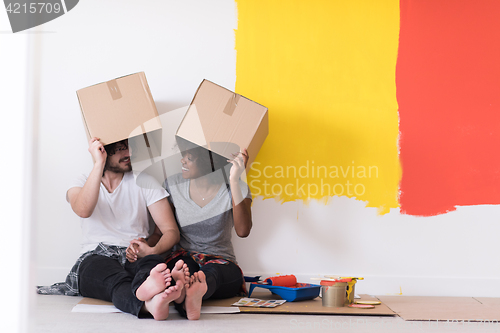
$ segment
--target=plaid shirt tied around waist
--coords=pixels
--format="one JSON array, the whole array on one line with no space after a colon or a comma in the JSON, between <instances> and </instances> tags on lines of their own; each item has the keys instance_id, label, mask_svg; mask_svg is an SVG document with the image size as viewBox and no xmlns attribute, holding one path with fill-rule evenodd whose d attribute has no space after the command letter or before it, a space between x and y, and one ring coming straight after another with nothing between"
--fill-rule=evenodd
<instances>
[{"instance_id":1,"label":"plaid shirt tied around waist","mask_svg":"<svg viewBox=\"0 0 500 333\"><path fill-rule=\"evenodd\" d=\"M67 276L65 282L56 283L50 286L37 286L37 294L52 295L80 296L78 283L79 271L80 266L84 259L92 255L99 255L118 260L122 266L125 266L126 260L126 247L116 246L100 243L96 248L81 255L76 262Z\"/></svg>"}]
</instances>

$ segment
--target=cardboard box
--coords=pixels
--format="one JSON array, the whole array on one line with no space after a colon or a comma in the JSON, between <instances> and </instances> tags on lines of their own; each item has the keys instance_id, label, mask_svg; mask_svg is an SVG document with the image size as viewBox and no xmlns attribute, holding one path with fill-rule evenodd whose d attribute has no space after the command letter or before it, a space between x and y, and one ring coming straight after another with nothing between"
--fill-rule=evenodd
<instances>
[{"instance_id":1,"label":"cardboard box","mask_svg":"<svg viewBox=\"0 0 500 333\"><path fill-rule=\"evenodd\" d=\"M267 108L244 97L207 80L203 80L198 89L175 135L200 146L204 147L231 160L231 153L238 153L240 148L247 148L250 158L247 165L247 170L255 159L268 133L268 115Z\"/></svg>"},{"instance_id":2,"label":"cardboard box","mask_svg":"<svg viewBox=\"0 0 500 333\"><path fill-rule=\"evenodd\" d=\"M131 148L132 160L139 160L150 159L161 154L161 125L156 107L147 82L144 72L139 72L78 90L77 95L80 105L82 116L87 138L98 137L104 145L127 139Z\"/></svg>"}]
</instances>

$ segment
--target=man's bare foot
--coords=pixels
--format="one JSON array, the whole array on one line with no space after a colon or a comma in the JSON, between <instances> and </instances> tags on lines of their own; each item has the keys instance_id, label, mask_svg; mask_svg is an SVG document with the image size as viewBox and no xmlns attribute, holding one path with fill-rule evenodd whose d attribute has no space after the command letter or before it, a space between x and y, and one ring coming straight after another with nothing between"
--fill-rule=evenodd
<instances>
[{"instance_id":1,"label":"man's bare foot","mask_svg":"<svg viewBox=\"0 0 500 333\"><path fill-rule=\"evenodd\" d=\"M176 262L174 267L171 272L172 277L176 284L180 284L186 287L190 280L189 270L187 266L187 264L185 264L183 260L180 260ZM179 298L174 301L179 304L183 302L185 298L185 292L186 288L182 288L182 290L181 294Z\"/></svg>"},{"instance_id":2,"label":"man's bare foot","mask_svg":"<svg viewBox=\"0 0 500 333\"><path fill-rule=\"evenodd\" d=\"M186 309L187 316L189 320L197 320L200 318L200 314L202 302L202 299L205 294L207 290L206 277L202 270L194 273L191 279L189 286L186 291L185 305Z\"/></svg>"},{"instance_id":3,"label":"man's bare foot","mask_svg":"<svg viewBox=\"0 0 500 333\"><path fill-rule=\"evenodd\" d=\"M181 292L184 287L181 285L169 286L165 291L164 291L156 295L150 300L146 301L144 304L145 309L153 316L155 320L164 320L168 318L169 312L169 303L178 298Z\"/></svg>"},{"instance_id":4,"label":"man's bare foot","mask_svg":"<svg viewBox=\"0 0 500 333\"><path fill-rule=\"evenodd\" d=\"M149 275L147 279L143 282L136 292L136 296L139 300L143 301L147 301L152 299L156 295L164 291L168 287L170 286L171 276L170 271L165 263L160 263L151 270Z\"/></svg>"}]
</instances>

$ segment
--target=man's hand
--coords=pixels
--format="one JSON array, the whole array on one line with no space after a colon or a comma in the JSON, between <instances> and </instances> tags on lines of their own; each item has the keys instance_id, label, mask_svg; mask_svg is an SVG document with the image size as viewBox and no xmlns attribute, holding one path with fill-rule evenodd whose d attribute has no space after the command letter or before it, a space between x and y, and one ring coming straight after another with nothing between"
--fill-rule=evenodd
<instances>
[{"instance_id":1,"label":"man's hand","mask_svg":"<svg viewBox=\"0 0 500 333\"><path fill-rule=\"evenodd\" d=\"M103 165L106 161L107 155L106 151L104 148L103 144L99 141L101 139L94 137L89 141L89 146L88 150L91 154L95 161L95 162Z\"/></svg>"},{"instance_id":2,"label":"man's hand","mask_svg":"<svg viewBox=\"0 0 500 333\"><path fill-rule=\"evenodd\" d=\"M138 238L140 239L135 239L131 241L129 246L126 251L126 255L127 259L131 262L134 262L141 258L142 258L153 253L152 249L144 238Z\"/></svg>"}]
</instances>

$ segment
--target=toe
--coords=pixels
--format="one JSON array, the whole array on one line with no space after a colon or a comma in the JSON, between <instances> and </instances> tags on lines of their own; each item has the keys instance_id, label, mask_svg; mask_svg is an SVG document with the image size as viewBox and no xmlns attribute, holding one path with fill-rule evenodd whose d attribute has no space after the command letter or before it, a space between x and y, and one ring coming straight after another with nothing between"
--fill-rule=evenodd
<instances>
[{"instance_id":1,"label":"toe","mask_svg":"<svg viewBox=\"0 0 500 333\"><path fill-rule=\"evenodd\" d=\"M154 267L154 271L155 270L159 272L161 272L165 270L166 268L167 270L167 267L165 263L161 263L157 265Z\"/></svg>"},{"instance_id":2,"label":"toe","mask_svg":"<svg viewBox=\"0 0 500 333\"><path fill-rule=\"evenodd\" d=\"M175 265L175 267L177 270L181 270L184 264L184 262L181 258L181 260L177 261Z\"/></svg>"}]
</instances>

